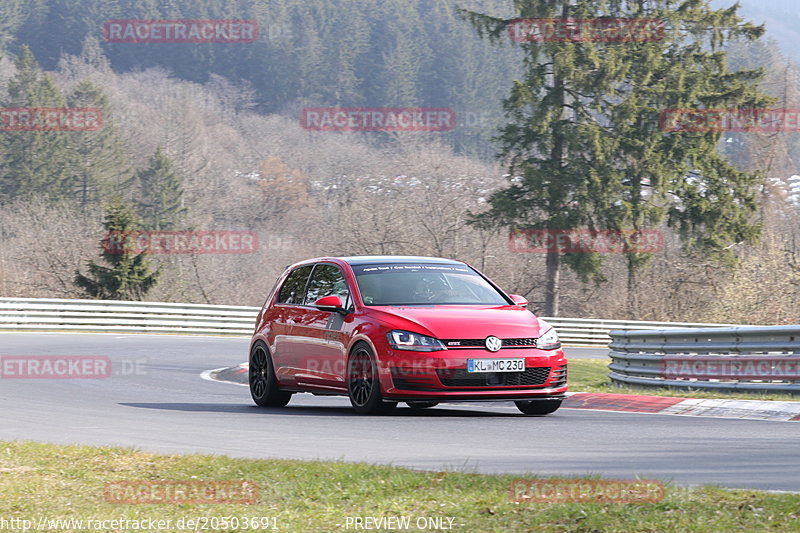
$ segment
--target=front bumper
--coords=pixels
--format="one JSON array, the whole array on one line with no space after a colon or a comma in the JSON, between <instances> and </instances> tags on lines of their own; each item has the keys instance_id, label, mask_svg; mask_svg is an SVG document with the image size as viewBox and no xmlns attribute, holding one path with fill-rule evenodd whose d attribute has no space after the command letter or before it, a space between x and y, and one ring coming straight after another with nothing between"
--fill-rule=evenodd
<instances>
[{"instance_id":1,"label":"front bumper","mask_svg":"<svg viewBox=\"0 0 800 533\"><path fill-rule=\"evenodd\" d=\"M426 353L399 353L393 350L380 363L379 374L383 396L387 399L431 400L446 401L473 400L515 400L562 397L567 390L567 362L562 350L545 351L532 348L528 349L502 350L488 355L486 350L448 350ZM525 372L467 373L467 359L520 358L525 359Z\"/></svg>"}]
</instances>

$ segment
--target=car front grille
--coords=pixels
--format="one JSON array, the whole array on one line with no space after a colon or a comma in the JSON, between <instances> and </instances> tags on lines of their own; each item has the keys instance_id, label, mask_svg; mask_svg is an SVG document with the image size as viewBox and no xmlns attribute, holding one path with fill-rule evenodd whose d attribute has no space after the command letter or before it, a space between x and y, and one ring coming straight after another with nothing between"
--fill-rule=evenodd
<instances>
[{"instance_id":1,"label":"car front grille","mask_svg":"<svg viewBox=\"0 0 800 533\"><path fill-rule=\"evenodd\" d=\"M447 340L442 340L443 344L449 349L459 349L480 347L481 348L485 348L485 339L449 339ZM502 348L536 347L537 338L511 338L509 339L502 339Z\"/></svg>"},{"instance_id":2,"label":"car front grille","mask_svg":"<svg viewBox=\"0 0 800 533\"><path fill-rule=\"evenodd\" d=\"M522 372L506 373L470 373L464 369L437 369L436 371L442 384L447 387L463 387L534 386L545 384L550 374L552 367L536 367L529 368Z\"/></svg>"},{"instance_id":3,"label":"car front grille","mask_svg":"<svg viewBox=\"0 0 800 533\"><path fill-rule=\"evenodd\" d=\"M512 339L503 339L502 341L503 347L517 347L524 346L528 347L532 346L536 347L537 339L535 338L514 338Z\"/></svg>"}]
</instances>

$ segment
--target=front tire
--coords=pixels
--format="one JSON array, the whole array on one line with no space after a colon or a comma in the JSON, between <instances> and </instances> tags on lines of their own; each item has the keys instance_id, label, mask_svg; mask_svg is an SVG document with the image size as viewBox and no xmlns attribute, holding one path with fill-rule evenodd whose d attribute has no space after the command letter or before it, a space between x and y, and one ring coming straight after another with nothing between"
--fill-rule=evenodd
<instances>
[{"instance_id":1,"label":"front tire","mask_svg":"<svg viewBox=\"0 0 800 533\"><path fill-rule=\"evenodd\" d=\"M352 406L357 414L382 414L390 411L396 406L398 402L384 402L381 394L376 361L371 349L365 344L358 344L348 360L347 373L348 394Z\"/></svg>"},{"instance_id":2,"label":"front tire","mask_svg":"<svg viewBox=\"0 0 800 533\"><path fill-rule=\"evenodd\" d=\"M280 390L277 383L272 362L266 346L262 341L257 341L252 348L249 361L249 385L251 396L256 404L263 407L283 407L290 401L292 393Z\"/></svg>"},{"instance_id":3,"label":"front tire","mask_svg":"<svg viewBox=\"0 0 800 533\"><path fill-rule=\"evenodd\" d=\"M555 412L562 405L562 400L542 400L520 401L516 401L514 402L517 407L522 413L530 415L546 415Z\"/></svg>"}]
</instances>

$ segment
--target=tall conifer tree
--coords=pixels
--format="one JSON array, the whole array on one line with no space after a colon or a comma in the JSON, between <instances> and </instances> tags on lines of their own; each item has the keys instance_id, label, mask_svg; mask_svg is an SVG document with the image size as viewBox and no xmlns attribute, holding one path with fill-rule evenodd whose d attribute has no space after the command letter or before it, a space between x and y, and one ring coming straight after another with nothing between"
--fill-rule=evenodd
<instances>
[{"instance_id":1,"label":"tall conifer tree","mask_svg":"<svg viewBox=\"0 0 800 533\"><path fill-rule=\"evenodd\" d=\"M22 195L44 195L53 199L69 197L71 180L75 159L72 142L72 132L50 130L32 131L23 129L16 131L4 131L0 137L0 195L9 198ZM65 108L65 100L51 77L42 72L29 48L24 45L15 63L17 71L8 88L8 97L1 106L8 109L22 109L31 114L27 120L32 123L36 108ZM14 118L15 122L23 120L20 114Z\"/></svg>"},{"instance_id":2,"label":"tall conifer tree","mask_svg":"<svg viewBox=\"0 0 800 533\"><path fill-rule=\"evenodd\" d=\"M100 88L89 81L82 81L67 99L70 107L98 109L102 115L102 127L98 129L75 133L73 140L76 158L74 182L73 188L75 196L82 206L95 202L111 194L121 194L132 180L132 174L126 163L121 137L111 115L108 98Z\"/></svg>"},{"instance_id":3,"label":"tall conifer tree","mask_svg":"<svg viewBox=\"0 0 800 533\"><path fill-rule=\"evenodd\" d=\"M657 228L663 221L678 229L687 246L721 256L734 243L755 238L758 232L751 220L757 176L734 169L717 151L721 132L672 132L660 127L661 112L673 108L761 107L768 101L756 89L761 72L752 70L728 71L721 45L731 38L757 39L764 30L739 19L736 7L714 11L706 0L514 0L514 6L521 19L571 19L627 18L654 19L663 22L663 32L637 42L610 38L568 42L552 39L519 43L524 52L524 77L514 83L504 105L508 123L500 129L498 156L508 164L512 182L490 199L491 209L476 221L519 228L566 230L578 228L609 230ZM564 254L552 249L546 257L545 315L559 315L560 272L562 260L585 281L602 278L602 257L595 253ZM508 39L516 19L502 19L464 11L481 35L495 41ZM647 261L647 255L628 253L630 278Z\"/></svg>"},{"instance_id":4,"label":"tall conifer tree","mask_svg":"<svg viewBox=\"0 0 800 533\"><path fill-rule=\"evenodd\" d=\"M137 175L140 182L141 192L139 203L139 211L147 228L155 230L168 230L175 229L179 224L186 210L183 205L183 191L180 180L169 159L161 148L159 147L151 158L148 167L139 171Z\"/></svg>"},{"instance_id":5,"label":"tall conifer tree","mask_svg":"<svg viewBox=\"0 0 800 533\"><path fill-rule=\"evenodd\" d=\"M106 209L104 227L107 232L101 242L103 259L109 266L98 265L94 262L88 262L88 276L76 271L74 281L76 286L81 288L91 297L101 299L132 300L142 300L158 281L159 270L152 271L145 252L137 252L135 245L135 232L140 228L134 210L122 203L120 199L115 199Z\"/></svg>"}]
</instances>

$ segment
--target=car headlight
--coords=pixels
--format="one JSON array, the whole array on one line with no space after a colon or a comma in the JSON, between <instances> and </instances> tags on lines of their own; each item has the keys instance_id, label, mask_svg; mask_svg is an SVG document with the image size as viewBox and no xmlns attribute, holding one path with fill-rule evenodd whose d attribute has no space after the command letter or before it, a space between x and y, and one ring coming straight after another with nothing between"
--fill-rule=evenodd
<instances>
[{"instance_id":1,"label":"car headlight","mask_svg":"<svg viewBox=\"0 0 800 533\"><path fill-rule=\"evenodd\" d=\"M445 349L444 345L436 338L402 330L394 330L387 333L387 338L390 345L393 349L427 352L437 351Z\"/></svg>"},{"instance_id":2,"label":"car headlight","mask_svg":"<svg viewBox=\"0 0 800 533\"><path fill-rule=\"evenodd\" d=\"M538 338L536 342L536 346L538 349L549 350L554 350L561 347L556 329L551 328Z\"/></svg>"}]
</instances>

